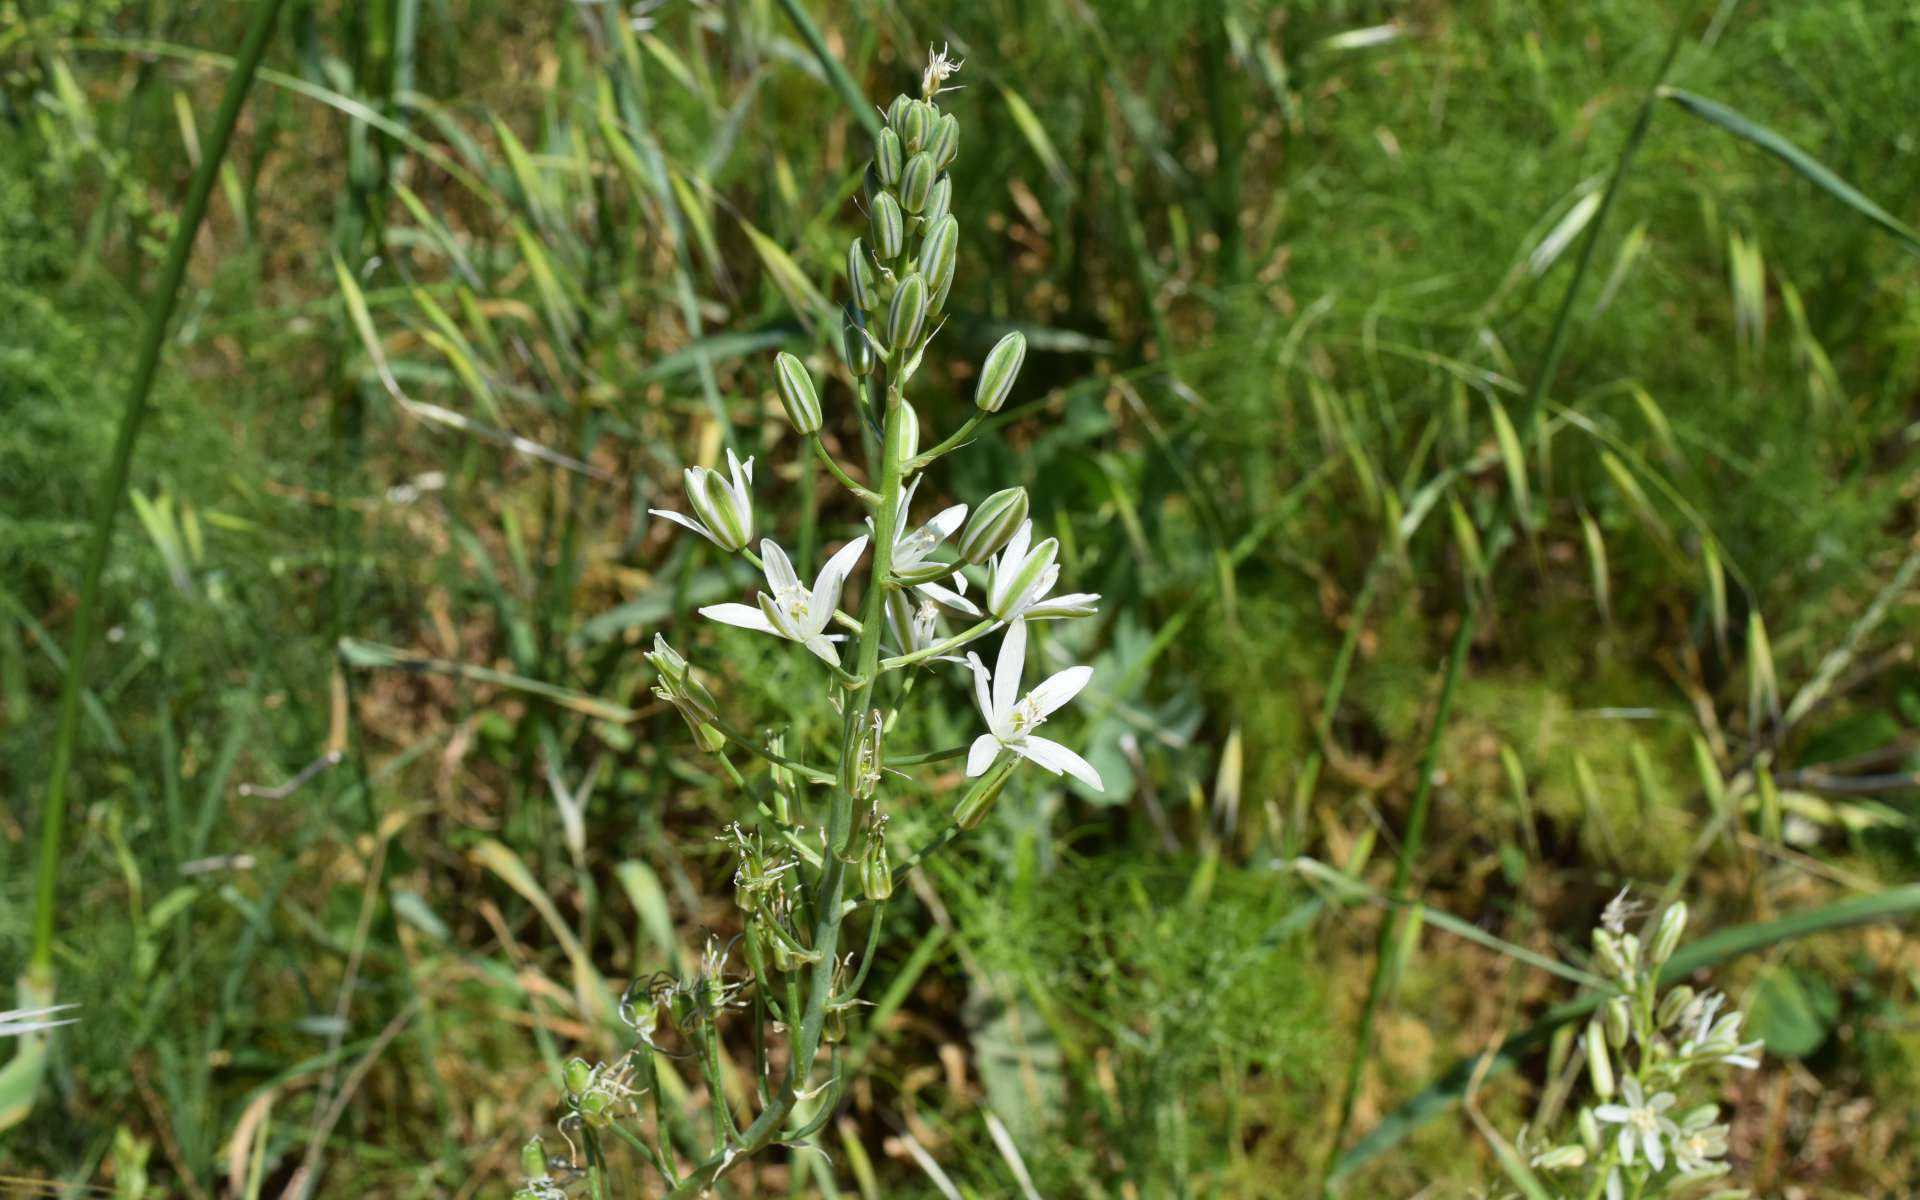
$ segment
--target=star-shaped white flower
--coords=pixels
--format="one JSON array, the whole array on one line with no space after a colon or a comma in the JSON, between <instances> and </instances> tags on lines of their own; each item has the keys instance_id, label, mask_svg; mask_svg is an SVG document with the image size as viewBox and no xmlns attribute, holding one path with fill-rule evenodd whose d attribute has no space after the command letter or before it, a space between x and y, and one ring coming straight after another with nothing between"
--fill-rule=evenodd
<instances>
[{"instance_id":1,"label":"star-shaped white flower","mask_svg":"<svg viewBox=\"0 0 1920 1200\"><path fill-rule=\"evenodd\" d=\"M837 607L845 580L866 548L869 538L862 536L848 543L823 566L811 590L802 585L787 555L770 539L762 540L761 555L769 591L757 595L758 608L733 602L700 608L701 614L723 623L772 634L799 643L830 664L839 666L839 654L824 632Z\"/></svg>"},{"instance_id":2,"label":"star-shaped white flower","mask_svg":"<svg viewBox=\"0 0 1920 1200\"><path fill-rule=\"evenodd\" d=\"M1622 1162L1629 1167L1634 1163L1636 1147L1644 1152L1647 1161L1655 1172L1663 1169L1666 1161L1665 1138L1678 1136L1679 1130L1673 1121L1664 1115L1677 1101L1672 1092L1660 1092L1650 1097L1646 1096L1638 1080L1629 1077L1621 1081L1623 1104L1604 1104L1593 1109L1594 1115L1600 1121L1620 1124L1619 1151Z\"/></svg>"},{"instance_id":3,"label":"star-shaped white flower","mask_svg":"<svg viewBox=\"0 0 1920 1200\"><path fill-rule=\"evenodd\" d=\"M972 778L987 772L1003 749L1032 762L1056 776L1064 772L1095 789L1105 790L1099 773L1079 754L1056 742L1034 735L1032 731L1085 687L1094 673L1090 666L1077 666L1055 673L1022 698L1016 699L1024 666L1027 636L1025 622L1014 622L1008 629L991 675L976 653L967 654L974 675L976 700L990 730L971 743L965 773Z\"/></svg>"},{"instance_id":4,"label":"star-shaped white flower","mask_svg":"<svg viewBox=\"0 0 1920 1200\"><path fill-rule=\"evenodd\" d=\"M964 524L970 506L960 503L943 510L909 534L908 526L911 503L922 477L916 476L903 492L898 507L891 566L894 577L911 584L943 578L954 570L953 566L927 562L928 556ZM872 530L873 522L869 517L868 524Z\"/></svg>"},{"instance_id":5,"label":"star-shaped white flower","mask_svg":"<svg viewBox=\"0 0 1920 1200\"><path fill-rule=\"evenodd\" d=\"M649 513L679 524L699 534L728 552L742 550L751 540L753 514L750 488L753 462L751 457L743 464L730 448L726 451L730 478L723 478L718 472L702 466L689 467L684 473L686 495L695 514L693 518L667 510L649 509Z\"/></svg>"},{"instance_id":6,"label":"star-shaped white flower","mask_svg":"<svg viewBox=\"0 0 1920 1200\"><path fill-rule=\"evenodd\" d=\"M1683 1042L1679 1051L1681 1057L1701 1057L1712 1058L1722 1063L1746 1069L1756 1069L1759 1065L1759 1056L1763 1043L1758 1040L1740 1043L1738 1036L1743 1017L1740 1012L1734 1011L1722 1016L1717 1015L1726 998L1719 992L1708 992L1696 998L1683 1013L1682 1022L1694 1026L1692 1033Z\"/></svg>"},{"instance_id":7,"label":"star-shaped white flower","mask_svg":"<svg viewBox=\"0 0 1920 1200\"><path fill-rule=\"evenodd\" d=\"M1676 1169L1683 1175L1707 1174L1725 1168L1721 1161L1728 1152L1729 1125L1717 1122L1717 1109L1710 1104L1693 1110L1680 1121L1673 1142Z\"/></svg>"},{"instance_id":8,"label":"star-shaped white flower","mask_svg":"<svg viewBox=\"0 0 1920 1200\"><path fill-rule=\"evenodd\" d=\"M1048 598L1061 573L1059 565L1054 560L1058 552L1058 540L1051 537L1033 545L1031 521L1024 522L990 565L986 593L986 609L995 617L1006 622L1092 615L1099 595L1080 593Z\"/></svg>"}]
</instances>

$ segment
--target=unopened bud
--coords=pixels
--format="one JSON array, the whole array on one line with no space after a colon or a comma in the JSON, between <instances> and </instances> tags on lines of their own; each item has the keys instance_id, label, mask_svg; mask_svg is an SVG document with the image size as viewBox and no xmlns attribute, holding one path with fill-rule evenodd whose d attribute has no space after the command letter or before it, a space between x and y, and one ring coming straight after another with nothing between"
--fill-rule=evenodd
<instances>
[{"instance_id":1,"label":"unopened bud","mask_svg":"<svg viewBox=\"0 0 1920 1200\"><path fill-rule=\"evenodd\" d=\"M862 311L870 313L878 306L878 295L876 274L863 239L856 237L849 245L846 262L850 293L853 304Z\"/></svg>"},{"instance_id":2,"label":"unopened bud","mask_svg":"<svg viewBox=\"0 0 1920 1200\"><path fill-rule=\"evenodd\" d=\"M851 374L858 378L864 378L872 374L875 366L875 352L865 330L864 322L858 311L849 307L845 310L842 337L843 354Z\"/></svg>"},{"instance_id":3,"label":"unopened bud","mask_svg":"<svg viewBox=\"0 0 1920 1200\"><path fill-rule=\"evenodd\" d=\"M930 155L923 151L912 156L902 170L899 189L902 205L908 213L919 214L925 207L937 173Z\"/></svg>"},{"instance_id":4,"label":"unopened bud","mask_svg":"<svg viewBox=\"0 0 1920 1200\"><path fill-rule=\"evenodd\" d=\"M916 272L908 273L897 286L888 311L886 329L888 347L894 355L905 354L917 342L924 325L927 308L927 287L925 277Z\"/></svg>"},{"instance_id":5,"label":"unopened bud","mask_svg":"<svg viewBox=\"0 0 1920 1200\"><path fill-rule=\"evenodd\" d=\"M903 110L900 122L895 128L908 154L919 151L924 145L934 123L935 111L931 105L921 100L910 100Z\"/></svg>"},{"instance_id":6,"label":"unopened bud","mask_svg":"<svg viewBox=\"0 0 1920 1200\"><path fill-rule=\"evenodd\" d=\"M1615 1090L1615 1079L1603 1029L1598 1021L1591 1021L1586 1029L1585 1038L1590 1079L1595 1094L1604 1099L1611 1099Z\"/></svg>"},{"instance_id":7,"label":"unopened bud","mask_svg":"<svg viewBox=\"0 0 1920 1200\"><path fill-rule=\"evenodd\" d=\"M904 215L898 202L890 192L882 191L873 198L870 217L874 251L879 260L891 261L899 257L903 249L905 232Z\"/></svg>"},{"instance_id":8,"label":"unopened bud","mask_svg":"<svg viewBox=\"0 0 1920 1200\"><path fill-rule=\"evenodd\" d=\"M918 268L937 295L950 284L957 262L958 221L949 214L930 226L922 243L918 259Z\"/></svg>"},{"instance_id":9,"label":"unopened bud","mask_svg":"<svg viewBox=\"0 0 1920 1200\"><path fill-rule=\"evenodd\" d=\"M1585 1165L1589 1153L1584 1147L1577 1145L1563 1145L1551 1149L1535 1156L1531 1166L1549 1171L1572 1170Z\"/></svg>"},{"instance_id":10,"label":"unopened bud","mask_svg":"<svg viewBox=\"0 0 1920 1200\"><path fill-rule=\"evenodd\" d=\"M1685 930L1688 918L1688 910L1684 902L1676 902L1664 911L1652 941L1649 953L1651 963L1656 967L1663 965L1674 953Z\"/></svg>"},{"instance_id":11,"label":"unopened bud","mask_svg":"<svg viewBox=\"0 0 1920 1200\"><path fill-rule=\"evenodd\" d=\"M1605 972L1611 977L1625 979L1632 975L1632 967L1627 958L1623 955L1619 940L1605 929L1594 929L1592 940L1596 954Z\"/></svg>"},{"instance_id":12,"label":"unopened bud","mask_svg":"<svg viewBox=\"0 0 1920 1200\"><path fill-rule=\"evenodd\" d=\"M1680 1019L1694 999L1696 992L1690 987L1683 984L1670 990L1662 997L1656 1012L1656 1021L1659 1027L1664 1028L1671 1026Z\"/></svg>"},{"instance_id":13,"label":"unopened bud","mask_svg":"<svg viewBox=\"0 0 1920 1200\"><path fill-rule=\"evenodd\" d=\"M1582 1144L1590 1153L1597 1154L1601 1150L1602 1138L1597 1119L1591 1107L1584 1107L1579 1111L1576 1121L1576 1127Z\"/></svg>"},{"instance_id":14,"label":"unopened bud","mask_svg":"<svg viewBox=\"0 0 1920 1200\"><path fill-rule=\"evenodd\" d=\"M1602 1009L1602 1021L1609 1044L1616 1049L1624 1048L1631 1035L1631 1002L1626 996L1615 996L1606 1002Z\"/></svg>"},{"instance_id":15,"label":"unopened bud","mask_svg":"<svg viewBox=\"0 0 1920 1200\"><path fill-rule=\"evenodd\" d=\"M950 176L942 174L935 182L930 192L922 217L930 224L949 214L952 197L952 184Z\"/></svg>"},{"instance_id":16,"label":"unopened bud","mask_svg":"<svg viewBox=\"0 0 1920 1200\"><path fill-rule=\"evenodd\" d=\"M874 158L874 166L882 184L888 188L896 187L901 179L905 156L900 138L892 128L883 128L877 140Z\"/></svg>"},{"instance_id":17,"label":"unopened bud","mask_svg":"<svg viewBox=\"0 0 1920 1200\"><path fill-rule=\"evenodd\" d=\"M1023 333L1015 330L1000 339L985 358L976 388L975 405L979 410L990 413L998 412L1009 396L1023 364L1026 351L1026 340Z\"/></svg>"},{"instance_id":18,"label":"unopened bud","mask_svg":"<svg viewBox=\"0 0 1920 1200\"><path fill-rule=\"evenodd\" d=\"M957 154L959 127L956 117L952 114L944 114L938 118L928 141L927 148L937 169L943 170L952 163Z\"/></svg>"},{"instance_id":19,"label":"unopened bud","mask_svg":"<svg viewBox=\"0 0 1920 1200\"><path fill-rule=\"evenodd\" d=\"M984 564L1008 542L1028 516L1029 498L1023 487L1012 487L990 495L975 508L959 536L956 549L965 561L976 565Z\"/></svg>"},{"instance_id":20,"label":"unopened bud","mask_svg":"<svg viewBox=\"0 0 1920 1200\"><path fill-rule=\"evenodd\" d=\"M897 462L907 463L917 456L920 442L920 425L917 413L910 403L900 400L897 423L893 427L893 442L892 451Z\"/></svg>"},{"instance_id":21,"label":"unopened bud","mask_svg":"<svg viewBox=\"0 0 1920 1200\"><path fill-rule=\"evenodd\" d=\"M803 361L790 353L782 352L776 356L776 370L779 393L787 416L794 429L802 435L812 435L822 428L822 411L813 380Z\"/></svg>"},{"instance_id":22,"label":"unopened bud","mask_svg":"<svg viewBox=\"0 0 1920 1200\"><path fill-rule=\"evenodd\" d=\"M585 1093L591 1084L593 1071L592 1066L582 1058L576 1056L568 1060L563 1067L563 1082L568 1093L572 1096L577 1097Z\"/></svg>"},{"instance_id":23,"label":"unopened bud","mask_svg":"<svg viewBox=\"0 0 1920 1200\"><path fill-rule=\"evenodd\" d=\"M905 94L899 94L891 101L886 112L886 125L897 133L902 129L906 121L906 111L913 102L913 98Z\"/></svg>"}]
</instances>

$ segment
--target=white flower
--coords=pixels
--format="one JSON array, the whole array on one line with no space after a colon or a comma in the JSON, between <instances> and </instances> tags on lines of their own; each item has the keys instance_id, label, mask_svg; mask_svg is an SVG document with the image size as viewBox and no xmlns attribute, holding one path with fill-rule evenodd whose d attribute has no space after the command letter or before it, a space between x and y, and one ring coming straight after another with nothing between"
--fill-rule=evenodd
<instances>
[{"instance_id":1,"label":"white flower","mask_svg":"<svg viewBox=\"0 0 1920 1200\"><path fill-rule=\"evenodd\" d=\"M22 1036L73 1023L73 1018L58 1020L47 1019L58 1013L79 1007L75 1004L65 1004L46 1008L0 1011L0 1038Z\"/></svg>"},{"instance_id":2,"label":"white flower","mask_svg":"<svg viewBox=\"0 0 1920 1200\"><path fill-rule=\"evenodd\" d=\"M1760 1065L1758 1055L1763 1043L1758 1040L1742 1043L1738 1041L1739 1028L1743 1018L1738 1010L1718 1017L1719 1010L1725 1001L1725 996L1717 992L1708 992L1696 998L1682 1015L1682 1023L1694 1025L1693 1031L1680 1046L1679 1053L1682 1058L1701 1057L1714 1059L1722 1063L1747 1069L1755 1069Z\"/></svg>"},{"instance_id":3,"label":"white flower","mask_svg":"<svg viewBox=\"0 0 1920 1200\"><path fill-rule=\"evenodd\" d=\"M1720 1160L1728 1153L1729 1125L1716 1123L1717 1111L1712 1105L1705 1105L1689 1113L1681 1120L1673 1137L1673 1146L1676 1170L1683 1174L1704 1174L1724 1169L1724 1164Z\"/></svg>"},{"instance_id":4,"label":"white flower","mask_svg":"<svg viewBox=\"0 0 1920 1200\"><path fill-rule=\"evenodd\" d=\"M1099 598L1098 594L1072 594L1048 598L1059 576L1060 568L1055 561L1058 551L1058 540L1050 537L1033 546L1031 521L1025 521L989 567L986 608L994 617L1010 623L1025 619L1043 619L1091 615Z\"/></svg>"},{"instance_id":5,"label":"white flower","mask_svg":"<svg viewBox=\"0 0 1920 1200\"><path fill-rule=\"evenodd\" d=\"M679 524L698 533L728 552L740 551L751 541L753 511L749 486L752 479L752 457L742 464L732 450L727 449L730 479L722 478L718 472L700 466L690 467L684 473L686 494L695 514L694 518L665 510L649 509L649 513Z\"/></svg>"},{"instance_id":6,"label":"white flower","mask_svg":"<svg viewBox=\"0 0 1920 1200\"><path fill-rule=\"evenodd\" d=\"M1666 1161L1664 1137L1676 1137L1679 1131L1674 1121L1662 1115L1676 1103L1676 1096L1664 1091L1647 1098L1637 1078L1628 1077L1620 1082L1624 1104L1604 1104L1594 1108L1594 1115L1600 1121L1620 1124L1619 1151L1622 1162L1630 1167L1634 1163L1636 1145L1643 1150L1647 1161L1656 1172L1663 1169Z\"/></svg>"},{"instance_id":7,"label":"white flower","mask_svg":"<svg viewBox=\"0 0 1920 1200\"><path fill-rule=\"evenodd\" d=\"M907 530L911 502L922 477L917 476L906 488L899 502L891 564L893 577L909 582L919 582L919 575L934 580L952 573L954 567L926 561L929 555L963 525L969 510L969 505L961 504L947 507L910 534ZM869 529L873 528L873 520L868 518Z\"/></svg>"},{"instance_id":8,"label":"white flower","mask_svg":"<svg viewBox=\"0 0 1920 1200\"><path fill-rule=\"evenodd\" d=\"M846 579L868 544L865 535L848 543L823 566L811 590L802 585L788 557L771 539L763 540L760 548L769 592L758 594L758 608L733 602L700 608L701 614L726 624L768 633L800 643L828 663L839 666L839 654L824 632L836 609Z\"/></svg>"},{"instance_id":9,"label":"white flower","mask_svg":"<svg viewBox=\"0 0 1920 1200\"><path fill-rule=\"evenodd\" d=\"M1016 700L1024 665L1027 635L1025 623L1017 621L1007 630L992 676L976 653L967 655L975 680L976 699L990 732L977 738L970 747L965 774L974 778L986 772L1003 749L1025 758L1058 777L1063 771L1097 790L1105 790L1098 772L1080 755L1058 743L1031 733L1051 714L1078 694L1088 683L1094 671L1089 666L1074 666L1049 677L1025 697Z\"/></svg>"},{"instance_id":10,"label":"white flower","mask_svg":"<svg viewBox=\"0 0 1920 1200\"><path fill-rule=\"evenodd\" d=\"M923 596L916 600L906 589L889 592L886 601L887 627L902 654L917 653L935 645L942 640L943 633L939 621L939 606L933 598ZM929 661L964 664L964 660L952 655L933 655Z\"/></svg>"}]
</instances>

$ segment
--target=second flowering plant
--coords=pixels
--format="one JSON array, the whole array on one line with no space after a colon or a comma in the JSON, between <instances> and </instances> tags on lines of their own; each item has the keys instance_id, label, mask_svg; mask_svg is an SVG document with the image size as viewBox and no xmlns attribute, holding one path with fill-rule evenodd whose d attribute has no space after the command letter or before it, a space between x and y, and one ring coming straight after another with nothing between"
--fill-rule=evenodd
<instances>
[{"instance_id":1,"label":"second flowering plant","mask_svg":"<svg viewBox=\"0 0 1920 1200\"><path fill-rule=\"evenodd\" d=\"M1090 683L1092 668L1072 665L1026 687L1030 622L1093 614L1098 595L1060 592L1059 542L1035 534L1026 493L1016 486L915 519L913 504L927 468L968 441L1014 390L1027 346L1020 332L1006 334L981 362L970 415L947 437L923 446L923 422L907 391L940 327L957 266L959 222L950 209L960 123L938 101L958 62L933 53L916 96L900 95L887 107L865 178L866 232L849 244L843 349L858 412L878 449L860 479L821 440L826 413L813 373L796 355L779 354L774 371L786 417L866 513L866 532L843 543L809 581L772 535L755 540L754 464L728 452L726 473L697 466L685 472L686 511L653 510L753 564L765 581L751 598L701 608L703 617L795 643L821 670L821 699L840 714L839 752L832 763L806 763L777 737L759 738L733 725L689 661L660 637L648 657L658 674L656 694L680 711L702 750L719 755L737 782L729 748L766 760L773 789L757 828L731 827L720 835L736 855L735 894L742 932L732 944L714 941L689 977L646 980L630 991L621 1011L640 1043L613 1062L569 1064L561 1131L569 1153L550 1156L538 1138L526 1148L527 1194L554 1195L580 1173L598 1181L609 1136L638 1150L671 1196L700 1195L738 1161L776 1143L805 1144L831 1117L845 1076L838 1054L876 946L881 910L899 878L926 853L979 823L1020 764L1100 790L1104 781L1076 750L1035 730ZM886 842L888 778L917 765L963 756L968 785L952 804L946 829L897 864ZM893 738L913 673L936 672L960 689L971 686L982 730L969 745L942 750L901 749ZM751 1097L727 1096L718 1023L730 1010L751 1010L755 1071ZM676 1058L705 1086L706 1122L690 1122L675 1098L691 1094L685 1080L665 1080ZM864 916L868 946L858 962L842 942L843 925ZM968 646L998 636L993 667Z\"/></svg>"}]
</instances>

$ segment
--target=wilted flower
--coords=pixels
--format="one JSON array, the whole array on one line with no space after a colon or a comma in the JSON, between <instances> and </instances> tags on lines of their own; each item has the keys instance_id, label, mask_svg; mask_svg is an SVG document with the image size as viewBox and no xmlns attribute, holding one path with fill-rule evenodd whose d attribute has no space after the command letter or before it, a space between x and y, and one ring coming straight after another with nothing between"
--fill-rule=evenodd
<instances>
[{"instance_id":1,"label":"wilted flower","mask_svg":"<svg viewBox=\"0 0 1920 1200\"><path fill-rule=\"evenodd\" d=\"M1737 1040L1743 1017L1737 1010L1719 1017L1719 1010L1726 1000L1720 992L1708 992L1697 997L1681 1015L1681 1024L1692 1026L1692 1030L1679 1047L1681 1058L1709 1058L1732 1066L1754 1069L1760 1066L1758 1056L1763 1044L1758 1040L1742 1043Z\"/></svg>"},{"instance_id":2,"label":"wilted flower","mask_svg":"<svg viewBox=\"0 0 1920 1200\"><path fill-rule=\"evenodd\" d=\"M1087 666L1070 667L1046 679L1023 698L1017 698L1026 654L1026 624L1017 621L1008 628L992 675L976 654L967 655L974 675L977 702L990 731L974 740L968 754L966 774L974 778L986 772L1003 749L1030 761L1057 776L1064 771L1096 790L1105 790L1099 773L1079 754L1058 743L1031 733L1051 714L1078 694L1089 682L1094 670Z\"/></svg>"},{"instance_id":3,"label":"wilted flower","mask_svg":"<svg viewBox=\"0 0 1920 1200\"><path fill-rule=\"evenodd\" d=\"M1677 1102L1672 1092L1660 1092L1647 1097L1638 1080L1628 1076L1620 1082L1623 1104L1601 1104L1593 1110L1598 1121L1622 1125L1619 1135L1619 1152L1623 1164L1632 1165L1637 1148L1643 1151L1649 1164L1657 1171L1664 1167L1666 1159L1664 1139L1676 1136L1679 1128L1663 1114Z\"/></svg>"},{"instance_id":4,"label":"wilted flower","mask_svg":"<svg viewBox=\"0 0 1920 1200\"><path fill-rule=\"evenodd\" d=\"M672 705L683 717L699 742L710 751L718 749L725 739L710 723L716 718L717 706L710 692L692 673L686 660L666 642L662 635L656 634L653 650L644 655L659 675L652 694Z\"/></svg>"},{"instance_id":5,"label":"wilted flower","mask_svg":"<svg viewBox=\"0 0 1920 1200\"><path fill-rule=\"evenodd\" d=\"M700 608L701 614L726 624L772 634L802 644L820 658L837 667L840 655L824 632L837 607L844 582L867 545L868 537L862 536L848 543L823 566L811 590L802 585L787 555L770 538L762 542L761 554L769 591L758 594L758 608L733 602Z\"/></svg>"},{"instance_id":6,"label":"wilted flower","mask_svg":"<svg viewBox=\"0 0 1920 1200\"><path fill-rule=\"evenodd\" d=\"M722 478L718 472L699 466L689 468L684 472L686 494L696 517L692 518L671 511L650 509L650 513L689 528L729 552L739 551L751 542L753 519L752 500L749 488L752 478L753 458L742 464L732 450L727 449L730 479Z\"/></svg>"}]
</instances>

